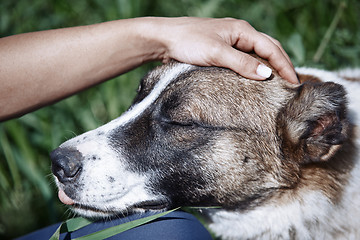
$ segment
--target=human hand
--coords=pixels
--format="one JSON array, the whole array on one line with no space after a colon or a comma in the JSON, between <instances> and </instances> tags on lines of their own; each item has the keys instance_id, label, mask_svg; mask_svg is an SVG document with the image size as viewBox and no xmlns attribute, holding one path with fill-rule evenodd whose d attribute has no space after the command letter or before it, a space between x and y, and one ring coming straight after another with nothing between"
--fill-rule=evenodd
<instances>
[{"instance_id":1,"label":"human hand","mask_svg":"<svg viewBox=\"0 0 360 240\"><path fill-rule=\"evenodd\" d=\"M184 17L182 18L163 18L164 23L158 25L161 37L165 42L166 50L163 59L164 63L170 59L175 59L179 61L202 66L216 66L229 68L245 77L256 80L263 80L267 78L271 75L271 70L247 53L253 51L262 58L267 59L273 68L278 71L281 77L292 83L298 83L294 68L288 56L277 40L263 33L257 31L246 21L227 18L225 19L215 19Z\"/></svg>"}]
</instances>

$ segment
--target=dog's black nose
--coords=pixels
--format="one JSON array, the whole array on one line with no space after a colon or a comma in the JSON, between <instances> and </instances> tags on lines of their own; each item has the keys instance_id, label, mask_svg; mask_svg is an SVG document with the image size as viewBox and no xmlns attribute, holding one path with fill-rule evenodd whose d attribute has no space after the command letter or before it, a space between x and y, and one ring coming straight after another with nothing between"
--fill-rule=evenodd
<instances>
[{"instance_id":1,"label":"dog's black nose","mask_svg":"<svg viewBox=\"0 0 360 240\"><path fill-rule=\"evenodd\" d=\"M72 181L74 180L76 176L80 174L82 167L81 163L82 155L78 150L69 148L61 148L61 147L56 149L50 153L50 157L52 161L52 171L53 173L58 179L61 183Z\"/></svg>"}]
</instances>

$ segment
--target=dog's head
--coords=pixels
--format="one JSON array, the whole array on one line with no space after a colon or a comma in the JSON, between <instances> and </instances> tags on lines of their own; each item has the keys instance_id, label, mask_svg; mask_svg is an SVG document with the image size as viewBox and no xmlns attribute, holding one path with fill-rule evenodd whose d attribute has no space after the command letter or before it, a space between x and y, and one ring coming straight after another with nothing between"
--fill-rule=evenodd
<instances>
[{"instance_id":1,"label":"dog's head","mask_svg":"<svg viewBox=\"0 0 360 240\"><path fill-rule=\"evenodd\" d=\"M326 161L332 157L347 136L346 104L344 88L334 83L310 82L297 85L289 84L276 75L270 80L261 82L247 80L229 70L212 67L197 67L173 62L156 68L143 79L137 96L131 108L120 117L101 127L69 140L52 152L52 169L60 189L60 197L65 203L72 204L75 211L86 216L108 216L122 212L164 209L177 206L220 206L231 209L246 209L263 201L278 189L294 188L298 182L302 165L313 162Z\"/></svg>"}]
</instances>

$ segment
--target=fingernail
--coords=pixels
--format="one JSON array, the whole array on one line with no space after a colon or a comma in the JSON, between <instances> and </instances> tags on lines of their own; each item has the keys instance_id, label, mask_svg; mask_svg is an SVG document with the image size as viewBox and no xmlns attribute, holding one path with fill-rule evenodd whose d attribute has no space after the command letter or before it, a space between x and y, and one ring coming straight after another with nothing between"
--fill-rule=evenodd
<instances>
[{"instance_id":1,"label":"fingernail","mask_svg":"<svg viewBox=\"0 0 360 240\"><path fill-rule=\"evenodd\" d=\"M269 78L271 76L272 72L272 70L270 68L263 64L259 64L256 70L256 74L264 78Z\"/></svg>"}]
</instances>

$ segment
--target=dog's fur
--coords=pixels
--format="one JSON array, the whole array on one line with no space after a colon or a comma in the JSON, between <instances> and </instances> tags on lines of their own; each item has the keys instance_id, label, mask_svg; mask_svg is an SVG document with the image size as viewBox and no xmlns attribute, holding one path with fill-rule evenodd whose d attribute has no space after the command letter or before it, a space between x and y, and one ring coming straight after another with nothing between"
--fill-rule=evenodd
<instances>
[{"instance_id":1,"label":"dog's fur","mask_svg":"<svg viewBox=\"0 0 360 240\"><path fill-rule=\"evenodd\" d=\"M360 137L360 70L333 72L302 68L297 69L302 84L293 85L280 78L275 71L271 80L261 82L248 80L227 69L211 67L199 67L173 62L155 69L143 79L133 106L124 114L106 125L67 141L52 153L53 169L59 187L74 201L73 211L89 217L104 217L131 212L150 210L162 210L178 206L220 206L221 208L203 210L209 220L209 227L216 235L226 239L360 239L360 159L359 155Z\"/></svg>"}]
</instances>

